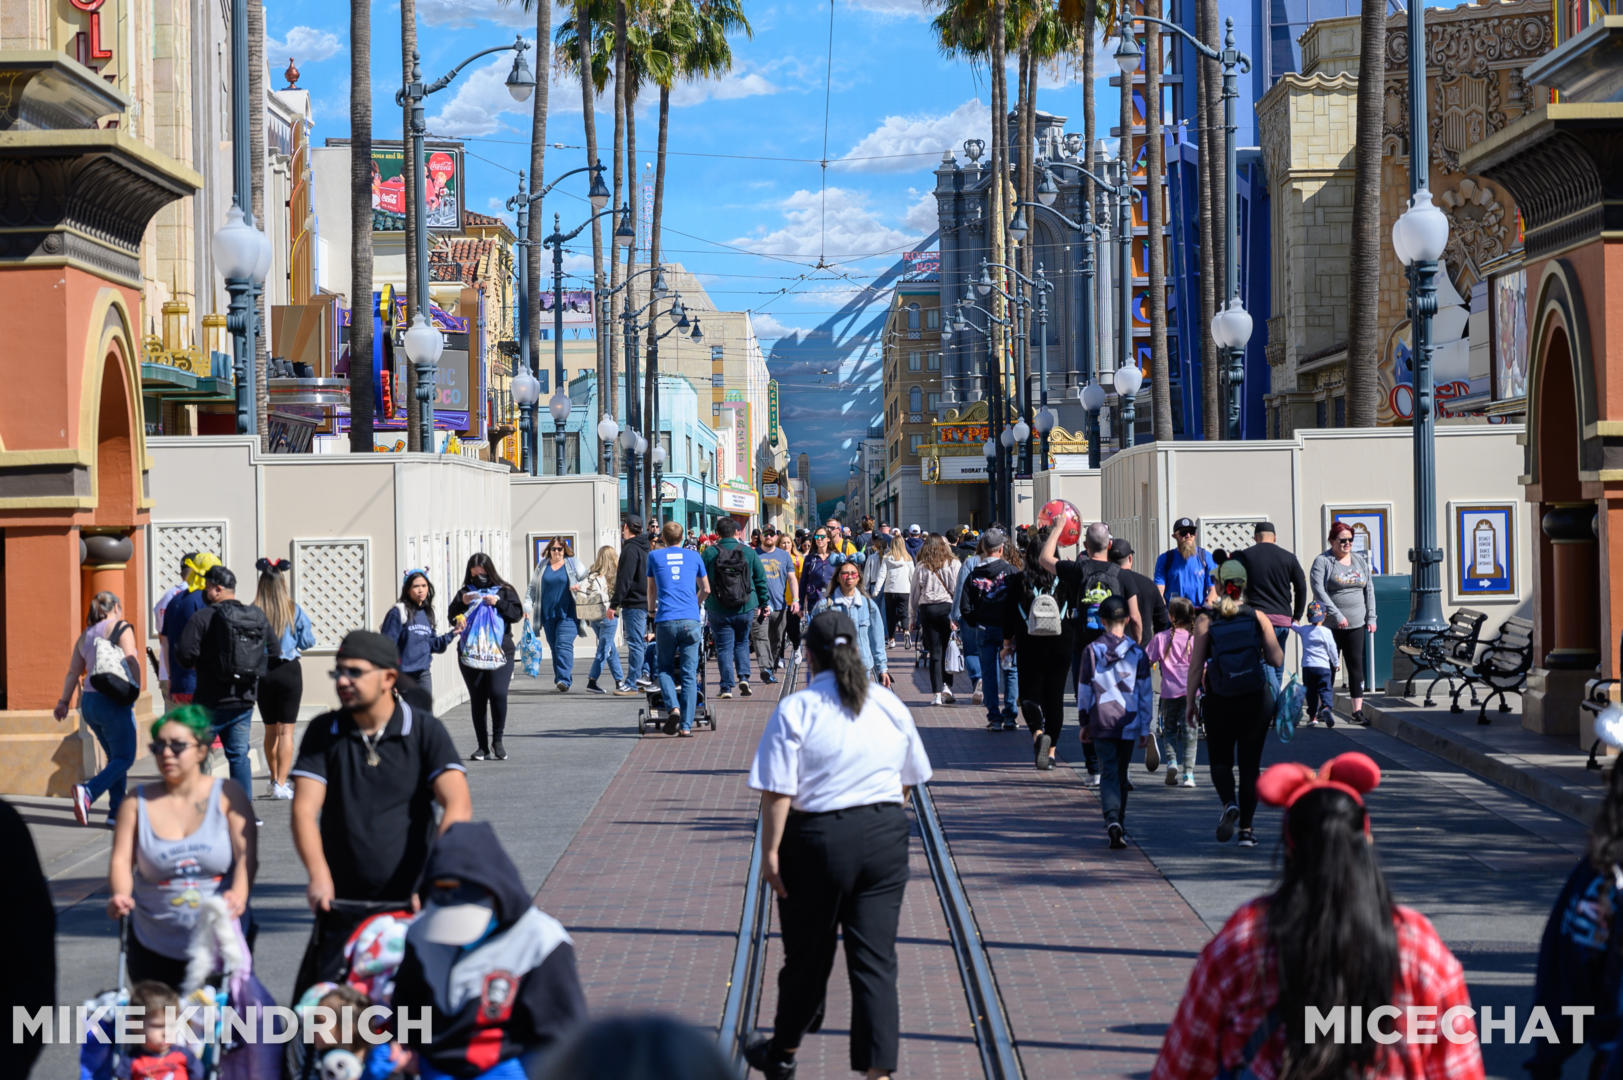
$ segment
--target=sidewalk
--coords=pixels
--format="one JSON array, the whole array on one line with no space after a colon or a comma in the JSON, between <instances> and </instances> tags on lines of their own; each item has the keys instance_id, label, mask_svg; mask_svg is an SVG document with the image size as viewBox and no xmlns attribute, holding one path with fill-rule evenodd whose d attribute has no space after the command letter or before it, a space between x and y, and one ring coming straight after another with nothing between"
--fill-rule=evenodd
<instances>
[{"instance_id":1,"label":"sidewalk","mask_svg":"<svg viewBox=\"0 0 1623 1080\"><path fill-rule=\"evenodd\" d=\"M1509 712L1488 709L1489 725L1478 725L1475 707L1454 715L1445 704L1428 708L1421 704L1422 698L1373 695L1365 699L1364 710L1373 728L1434 754L1473 773L1586 824L1592 821L1603 801L1606 788L1605 772L1587 769L1588 751L1578 746L1574 736L1548 736L1529 731L1521 726L1519 701Z\"/></svg>"}]
</instances>

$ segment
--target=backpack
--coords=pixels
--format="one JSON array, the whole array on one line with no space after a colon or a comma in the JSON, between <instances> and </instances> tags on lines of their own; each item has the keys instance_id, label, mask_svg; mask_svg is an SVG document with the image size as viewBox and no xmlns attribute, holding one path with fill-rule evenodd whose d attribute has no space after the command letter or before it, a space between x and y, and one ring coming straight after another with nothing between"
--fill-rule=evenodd
<instances>
[{"instance_id":1,"label":"backpack","mask_svg":"<svg viewBox=\"0 0 1623 1080\"><path fill-rule=\"evenodd\" d=\"M1206 686L1209 692L1226 697L1243 697L1263 690L1267 684L1263 666L1263 654L1252 609L1243 606L1235 616L1227 618L1217 617L1209 620L1209 654L1205 671Z\"/></svg>"},{"instance_id":2,"label":"backpack","mask_svg":"<svg viewBox=\"0 0 1623 1080\"><path fill-rule=\"evenodd\" d=\"M966 581L960 599L960 613L965 623L975 627L986 625L1001 625L1001 610L1005 602L1011 568L1000 560L996 563L978 564Z\"/></svg>"},{"instance_id":3,"label":"backpack","mask_svg":"<svg viewBox=\"0 0 1623 1080\"><path fill-rule=\"evenodd\" d=\"M1104 575L1101 574L1083 586L1081 597L1080 614L1082 623L1081 630L1088 635L1090 641L1103 633L1104 627L1098 616L1098 610L1103 601L1116 594Z\"/></svg>"},{"instance_id":4,"label":"backpack","mask_svg":"<svg viewBox=\"0 0 1623 1080\"><path fill-rule=\"evenodd\" d=\"M1027 635L1037 637L1060 636L1064 615L1064 611L1051 592L1039 592L1034 595L1026 619Z\"/></svg>"},{"instance_id":5,"label":"backpack","mask_svg":"<svg viewBox=\"0 0 1623 1080\"><path fill-rule=\"evenodd\" d=\"M95 639L93 664L87 678L90 687L120 706L131 706L139 696L139 664L132 658L126 657L116 642L130 624L121 621L115 624L107 636Z\"/></svg>"},{"instance_id":6,"label":"backpack","mask_svg":"<svg viewBox=\"0 0 1623 1080\"><path fill-rule=\"evenodd\" d=\"M209 645L216 669L222 681L233 684L252 683L267 672L268 656L269 623L261 610L233 600L223 600L216 605L209 633Z\"/></svg>"},{"instance_id":7,"label":"backpack","mask_svg":"<svg viewBox=\"0 0 1623 1080\"><path fill-rule=\"evenodd\" d=\"M719 547L710 574L714 581L715 598L719 606L725 611L734 612L742 611L749 603L752 592L748 562L744 547L735 543L731 546Z\"/></svg>"},{"instance_id":8,"label":"backpack","mask_svg":"<svg viewBox=\"0 0 1623 1080\"><path fill-rule=\"evenodd\" d=\"M585 579L579 592L574 594L578 621L597 622L606 616L609 597L608 585L603 577L594 573Z\"/></svg>"}]
</instances>

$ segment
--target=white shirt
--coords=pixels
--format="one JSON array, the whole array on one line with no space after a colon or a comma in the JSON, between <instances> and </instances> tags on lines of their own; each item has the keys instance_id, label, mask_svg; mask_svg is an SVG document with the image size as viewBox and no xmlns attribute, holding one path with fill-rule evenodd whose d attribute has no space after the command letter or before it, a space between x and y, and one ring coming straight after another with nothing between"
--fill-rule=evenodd
<instances>
[{"instance_id":1,"label":"white shirt","mask_svg":"<svg viewBox=\"0 0 1623 1080\"><path fill-rule=\"evenodd\" d=\"M887 802L902 803L904 786L915 786L930 780L932 769L909 712L896 695L882 686L870 683L863 708L854 719L841 705L832 671L814 676L807 688L782 700L768 721L751 768L749 787L792 796L791 809L811 814Z\"/></svg>"}]
</instances>

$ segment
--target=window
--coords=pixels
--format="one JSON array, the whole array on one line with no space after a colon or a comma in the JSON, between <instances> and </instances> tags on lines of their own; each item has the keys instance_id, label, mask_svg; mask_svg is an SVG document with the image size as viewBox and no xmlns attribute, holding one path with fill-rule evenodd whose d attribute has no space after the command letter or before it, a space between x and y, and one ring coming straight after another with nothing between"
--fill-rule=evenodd
<instances>
[{"instance_id":1,"label":"window","mask_svg":"<svg viewBox=\"0 0 1623 1080\"><path fill-rule=\"evenodd\" d=\"M1315 426L1319 428L1323 428L1327 426L1327 402L1321 398L1315 404Z\"/></svg>"},{"instance_id":2,"label":"window","mask_svg":"<svg viewBox=\"0 0 1623 1080\"><path fill-rule=\"evenodd\" d=\"M921 352L917 351L910 351L908 354L908 370L912 372L917 372L922 370L923 361Z\"/></svg>"},{"instance_id":3,"label":"window","mask_svg":"<svg viewBox=\"0 0 1623 1080\"><path fill-rule=\"evenodd\" d=\"M913 434L908 436L909 444L909 453L916 456L923 441L923 436L920 434Z\"/></svg>"},{"instance_id":4,"label":"window","mask_svg":"<svg viewBox=\"0 0 1623 1080\"><path fill-rule=\"evenodd\" d=\"M928 355L928 364L929 370L936 371L940 370L941 366L941 352L930 352Z\"/></svg>"},{"instance_id":5,"label":"window","mask_svg":"<svg viewBox=\"0 0 1623 1080\"><path fill-rule=\"evenodd\" d=\"M911 331L916 331L920 329L921 308L919 304L915 302L910 302L907 307L907 329Z\"/></svg>"},{"instance_id":6,"label":"window","mask_svg":"<svg viewBox=\"0 0 1623 1080\"><path fill-rule=\"evenodd\" d=\"M674 471L676 463L672 455L672 436L669 431L659 432L659 445L665 452L665 462L663 466L664 471Z\"/></svg>"},{"instance_id":7,"label":"window","mask_svg":"<svg viewBox=\"0 0 1623 1080\"><path fill-rule=\"evenodd\" d=\"M939 413L941 405L941 393L932 392L928 396L928 402L929 410L933 413Z\"/></svg>"},{"instance_id":8,"label":"window","mask_svg":"<svg viewBox=\"0 0 1623 1080\"><path fill-rule=\"evenodd\" d=\"M685 454L682 464L682 470L690 473L694 471L696 462L695 464L692 435L685 436Z\"/></svg>"},{"instance_id":9,"label":"window","mask_svg":"<svg viewBox=\"0 0 1623 1080\"><path fill-rule=\"evenodd\" d=\"M923 407L923 395L920 387L915 385L909 389L909 412L917 413L922 411Z\"/></svg>"},{"instance_id":10,"label":"window","mask_svg":"<svg viewBox=\"0 0 1623 1080\"><path fill-rule=\"evenodd\" d=\"M1338 427L1342 427L1346 426L1346 398L1343 396L1334 399L1333 406L1334 426Z\"/></svg>"},{"instance_id":11,"label":"window","mask_svg":"<svg viewBox=\"0 0 1623 1080\"><path fill-rule=\"evenodd\" d=\"M932 330L939 330L941 323L941 313L939 307L932 307L926 311L926 328Z\"/></svg>"},{"instance_id":12,"label":"window","mask_svg":"<svg viewBox=\"0 0 1623 1080\"><path fill-rule=\"evenodd\" d=\"M889 452L889 461L894 462L900 457L900 443L896 442L891 444Z\"/></svg>"}]
</instances>

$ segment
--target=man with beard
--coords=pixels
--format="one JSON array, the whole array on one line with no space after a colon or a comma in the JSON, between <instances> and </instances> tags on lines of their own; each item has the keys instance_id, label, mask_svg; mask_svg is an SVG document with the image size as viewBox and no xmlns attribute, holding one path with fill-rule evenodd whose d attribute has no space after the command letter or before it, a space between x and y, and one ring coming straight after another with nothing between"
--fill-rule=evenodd
<instances>
[{"instance_id":1,"label":"man with beard","mask_svg":"<svg viewBox=\"0 0 1623 1080\"><path fill-rule=\"evenodd\" d=\"M295 985L295 998L316 982L334 980L341 970L344 945L354 927L371 912L352 903L411 908L413 890L423 872L436 832L434 803L443 809L437 831L471 819L472 807L464 767L444 726L433 715L413 708L394 694L400 666L394 639L369 631L352 631L341 642L332 671L341 708L317 717L309 724L290 775L294 783L292 818L295 846L308 874L307 899L317 921Z\"/></svg>"}]
</instances>

